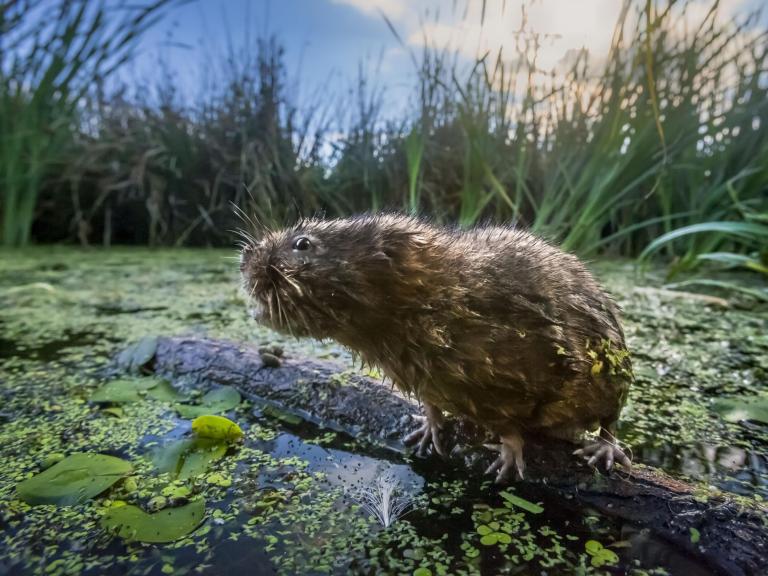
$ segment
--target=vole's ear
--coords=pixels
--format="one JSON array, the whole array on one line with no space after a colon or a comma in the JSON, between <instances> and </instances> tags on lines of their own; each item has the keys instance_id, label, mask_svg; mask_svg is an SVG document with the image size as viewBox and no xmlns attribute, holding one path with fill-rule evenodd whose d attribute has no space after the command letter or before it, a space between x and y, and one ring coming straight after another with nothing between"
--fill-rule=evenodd
<instances>
[{"instance_id":1,"label":"vole's ear","mask_svg":"<svg viewBox=\"0 0 768 576\"><path fill-rule=\"evenodd\" d=\"M425 236L419 232L400 230L393 230L386 233L383 237L378 251L375 256L386 258L391 263L403 263L409 261L428 244Z\"/></svg>"}]
</instances>

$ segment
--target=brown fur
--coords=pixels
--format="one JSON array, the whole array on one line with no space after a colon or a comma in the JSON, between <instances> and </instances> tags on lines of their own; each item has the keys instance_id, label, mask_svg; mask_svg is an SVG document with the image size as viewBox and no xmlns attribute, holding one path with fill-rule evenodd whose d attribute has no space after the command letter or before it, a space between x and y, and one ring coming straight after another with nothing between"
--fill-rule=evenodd
<instances>
[{"instance_id":1,"label":"brown fur","mask_svg":"<svg viewBox=\"0 0 768 576\"><path fill-rule=\"evenodd\" d=\"M501 435L508 429L572 439L601 426L612 433L633 377L616 306L577 258L522 230L506 227L480 227L464 231L435 226L423 220L396 214L379 214L334 220L306 219L285 230L265 232L260 240L244 247L241 265L245 287L254 302L263 308L259 319L278 330L301 336L333 339L358 352L369 363L380 366L398 388L455 415L464 416ZM295 238L308 237L313 247L305 252L291 249Z\"/></svg>"}]
</instances>

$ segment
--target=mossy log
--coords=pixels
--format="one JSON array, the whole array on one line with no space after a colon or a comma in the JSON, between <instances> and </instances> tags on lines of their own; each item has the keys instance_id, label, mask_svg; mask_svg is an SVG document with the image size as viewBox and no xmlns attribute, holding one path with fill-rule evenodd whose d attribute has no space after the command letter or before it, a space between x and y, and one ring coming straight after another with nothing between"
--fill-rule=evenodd
<instances>
[{"instance_id":1,"label":"mossy log","mask_svg":"<svg viewBox=\"0 0 768 576\"><path fill-rule=\"evenodd\" d=\"M707 563L715 573L734 575L763 575L768 573L768 509L747 505L726 494L706 492L655 469L635 462L631 472L615 471L609 475L599 473L572 454L574 446L568 443L527 437L526 454L526 482L544 482L550 489L609 516L620 518L652 531L678 549ZM305 419L341 430L358 437L371 437L396 450L404 449L399 440L415 427L411 417L420 413L417 403L401 396L386 383L345 371L338 363L301 358L283 358L278 367L267 367L258 351L242 343L194 338L158 338L155 355L145 367L173 380L182 378L234 386L251 399L276 403L282 408L296 412ZM481 474L495 454L484 446L484 431L467 423L451 420L447 428L446 445L462 446L454 449L449 458L450 464L466 469L470 474ZM276 364L273 357L266 364Z\"/></svg>"}]
</instances>

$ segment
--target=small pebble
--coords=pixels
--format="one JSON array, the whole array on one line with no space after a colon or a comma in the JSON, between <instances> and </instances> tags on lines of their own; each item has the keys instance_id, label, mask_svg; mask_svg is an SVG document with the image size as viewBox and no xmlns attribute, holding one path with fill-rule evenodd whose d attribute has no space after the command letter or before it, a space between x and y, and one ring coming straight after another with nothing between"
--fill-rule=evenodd
<instances>
[{"instance_id":1,"label":"small pebble","mask_svg":"<svg viewBox=\"0 0 768 576\"><path fill-rule=\"evenodd\" d=\"M271 344L269 345L263 345L258 348L258 352L261 354L271 354L277 357L282 357L284 353L284 349L280 346Z\"/></svg>"},{"instance_id":2,"label":"small pebble","mask_svg":"<svg viewBox=\"0 0 768 576\"><path fill-rule=\"evenodd\" d=\"M276 368L280 367L281 363L280 359L275 355L271 353L267 352L263 352L259 355L264 366L271 368Z\"/></svg>"}]
</instances>

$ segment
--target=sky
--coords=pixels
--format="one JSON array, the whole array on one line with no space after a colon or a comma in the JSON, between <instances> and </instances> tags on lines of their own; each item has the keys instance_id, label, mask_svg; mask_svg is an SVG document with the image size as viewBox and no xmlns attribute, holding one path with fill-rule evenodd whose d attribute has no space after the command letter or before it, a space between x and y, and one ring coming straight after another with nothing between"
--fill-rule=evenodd
<instances>
[{"instance_id":1,"label":"sky","mask_svg":"<svg viewBox=\"0 0 768 576\"><path fill-rule=\"evenodd\" d=\"M540 66L546 69L555 68L576 50L586 47L597 61L608 51L612 30L621 10L622 0L431 0L187 0L169 10L164 19L140 40L136 61L123 73L149 82L163 70L168 70L181 95L192 95L202 87L204 78L221 72L227 51L254 44L257 38L274 34L283 45L290 89L297 103L319 92L341 93L353 86L360 67L367 71L369 79L384 88L384 102L390 109L404 107L414 81L414 66L409 53L418 51L426 43L442 47L449 46L468 61L488 49L493 53L501 47L511 55L514 45L514 31L520 28L524 3L530 27L541 34ZM764 0L721 0L723 18L741 17ZM700 13L704 12L705 1L700 1Z\"/></svg>"}]
</instances>

